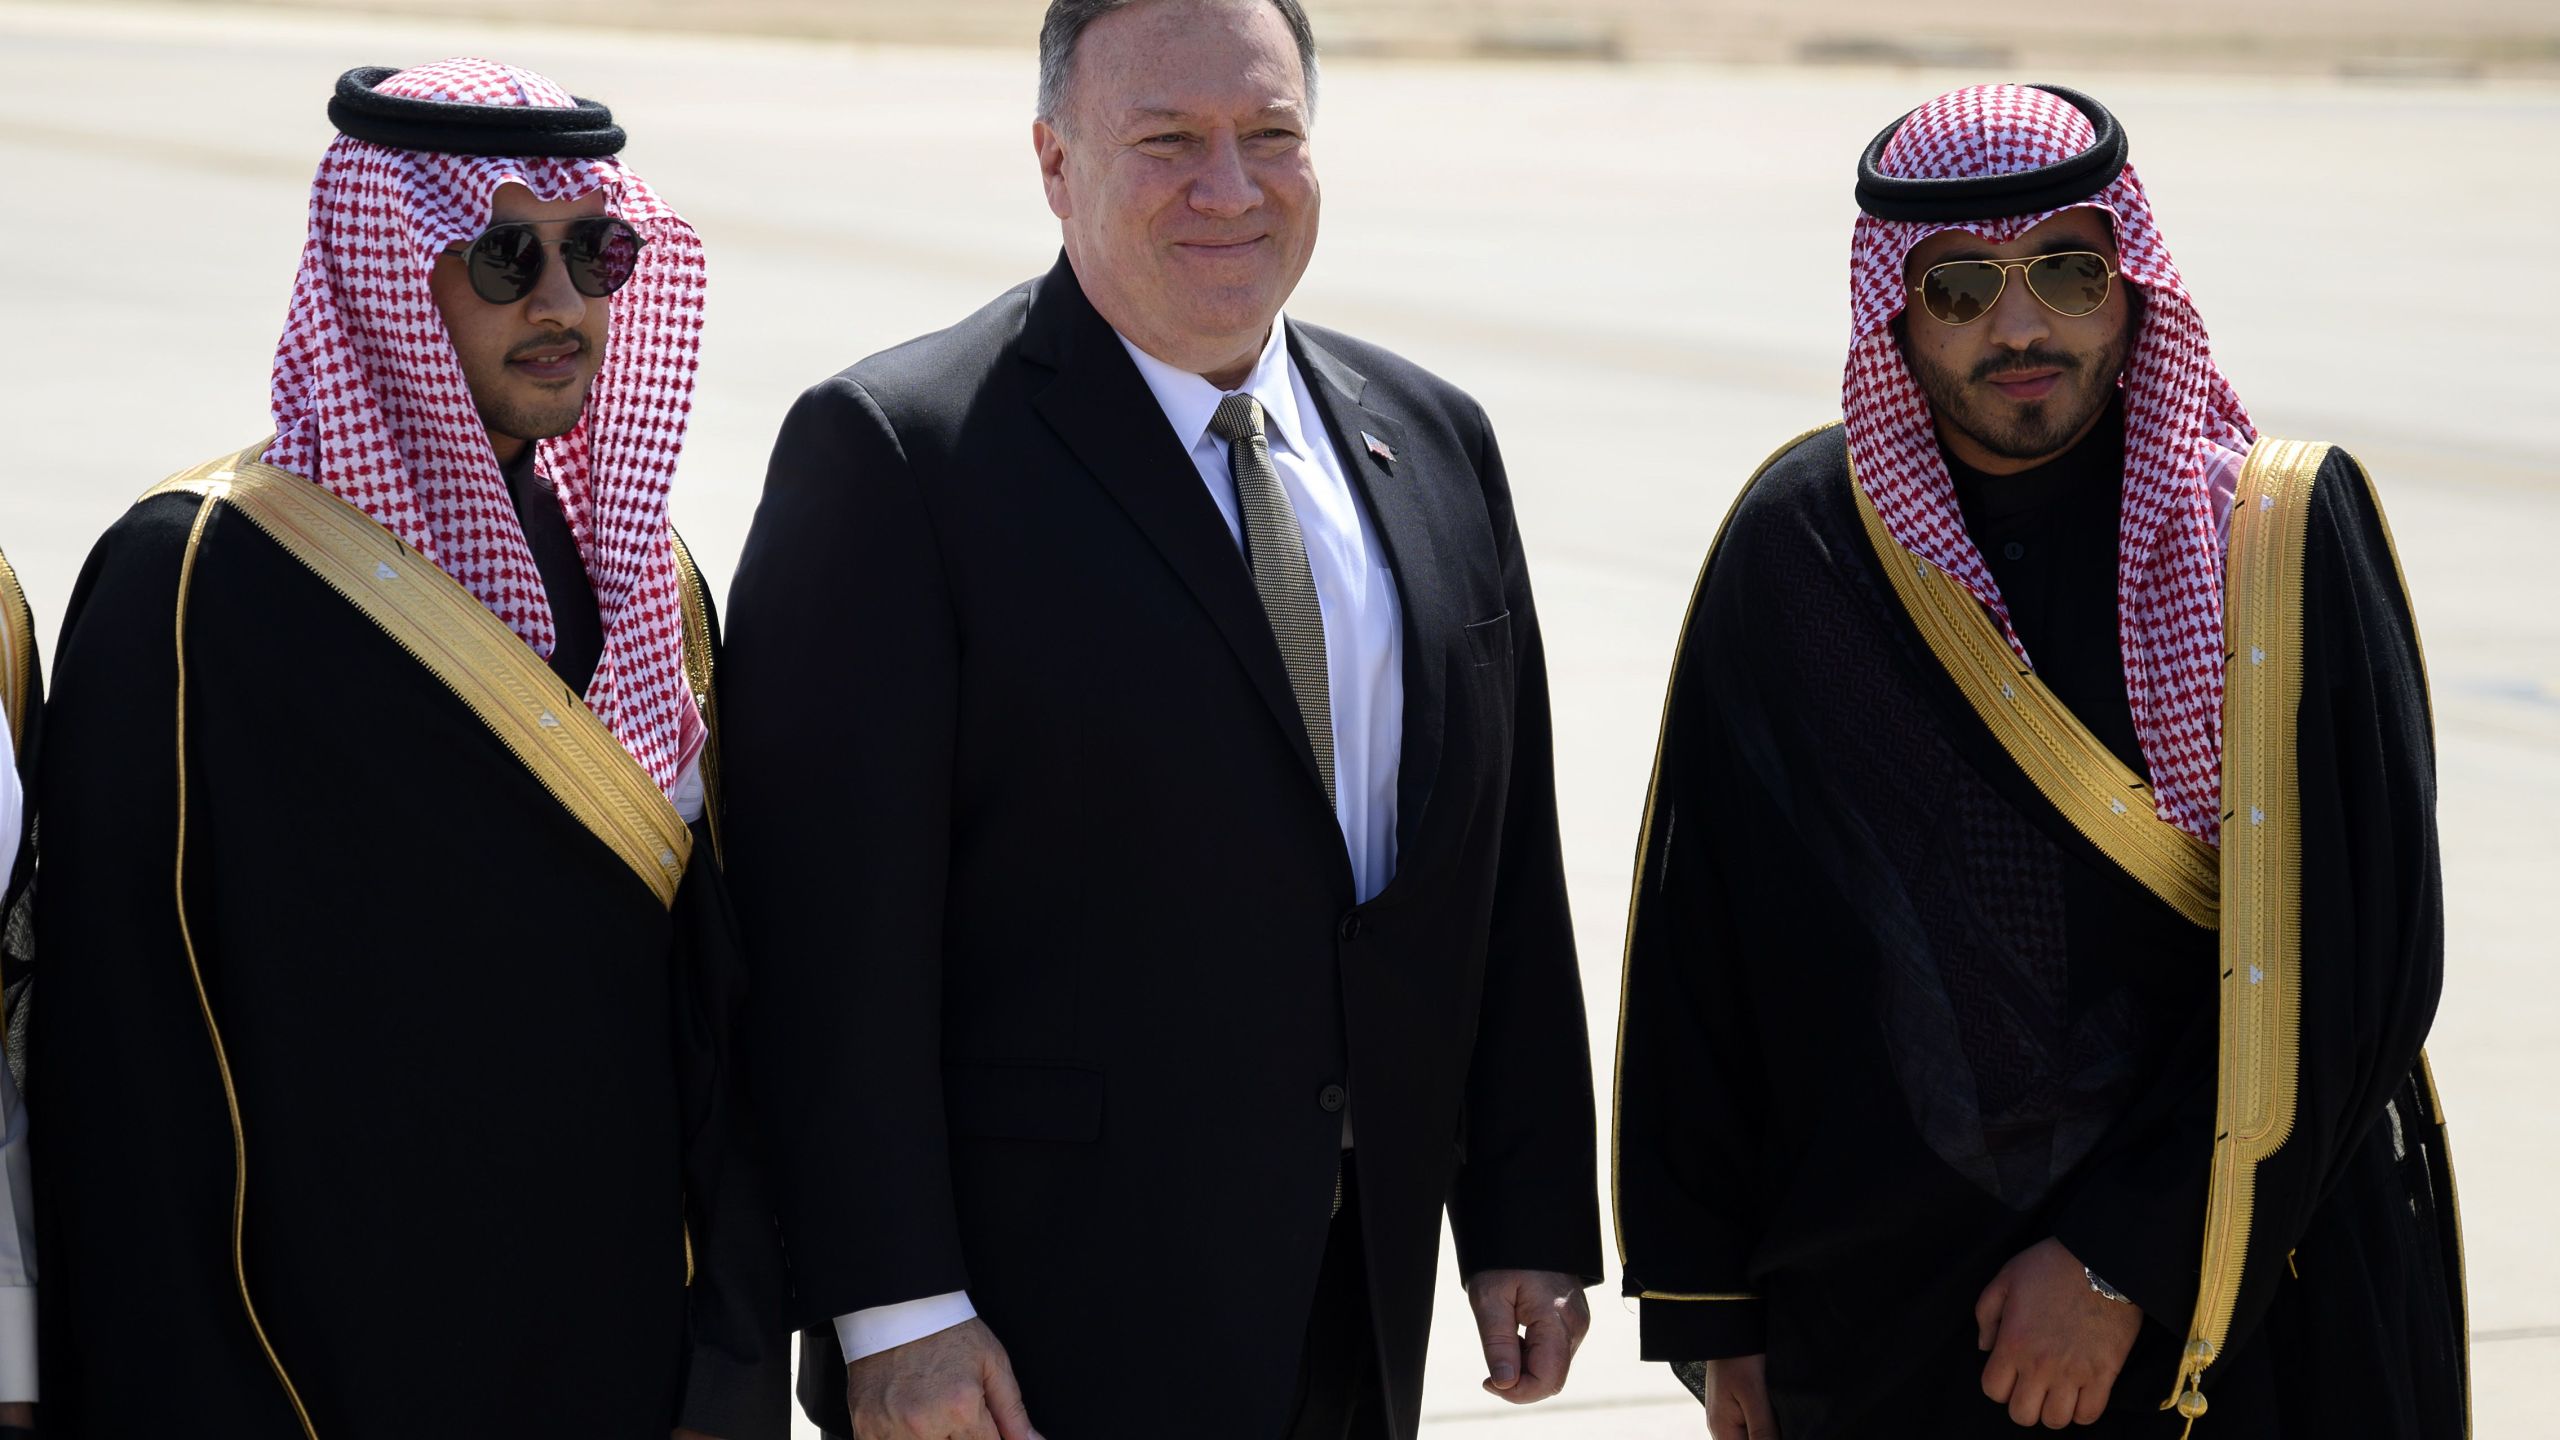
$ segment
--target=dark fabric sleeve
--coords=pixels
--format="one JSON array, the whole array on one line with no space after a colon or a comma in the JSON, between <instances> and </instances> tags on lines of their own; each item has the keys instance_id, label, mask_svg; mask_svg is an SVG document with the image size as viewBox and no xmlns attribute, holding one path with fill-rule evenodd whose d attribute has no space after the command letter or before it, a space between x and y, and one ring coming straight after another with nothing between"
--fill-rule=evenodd
<instances>
[{"instance_id":1,"label":"dark fabric sleeve","mask_svg":"<svg viewBox=\"0 0 2560 1440\"><path fill-rule=\"evenodd\" d=\"M1767 1110L1740 941L1716 831L1740 823L1724 760L1732 748L1717 731L1708 611L1720 576L1712 566L1701 584L1673 671L1631 913L1622 1002L1615 1125L1615 1193L1626 1295L1639 1298L1641 1352L1647 1360L1694 1361L1755 1353L1765 1349L1764 1310L1748 1271L1762 1229L1757 1200ZM1754 832L1763 841L1779 832L1763 826Z\"/></svg>"},{"instance_id":2,"label":"dark fabric sleeve","mask_svg":"<svg viewBox=\"0 0 2560 1440\"><path fill-rule=\"evenodd\" d=\"M722 690L725 840L753 981L748 1005L751 1071L794 1288L792 1324L966 1288L945 1131L941 1065L942 916L947 877L960 644L934 530L889 417L857 382L841 376L804 393L784 423L733 590Z\"/></svg>"},{"instance_id":3,"label":"dark fabric sleeve","mask_svg":"<svg viewBox=\"0 0 2560 1440\"><path fill-rule=\"evenodd\" d=\"M2382 1118L2387 1100L2414 1070L2443 982L2443 919L2431 713L2416 631L2379 511L2360 466L2334 452L2313 489L2305 565L2304 684L2298 724L2302 1000L2297 1094L2293 1129L2283 1148L2259 1166L2245 1277L2229 1338L2235 1349L2256 1329L2317 1207L2335 1192L2353 1149ZM2212 1050L2189 1042L2152 1139L2085 1177L2059 1213L2054 1233L2088 1265L2134 1297L2156 1319L2183 1333L2195 1300L2213 1116Z\"/></svg>"},{"instance_id":4,"label":"dark fabric sleeve","mask_svg":"<svg viewBox=\"0 0 2560 1440\"><path fill-rule=\"evenodd\" d=\"M173 627L181 559L200 501L173 495L137 506L93 549L64 617L37 797L44 819L43 902L35 914L37 949L50 960L31 1017L27 1101L41 1153L34 1167L44 1419L49 1433L91 1434L99 1420L82 1414L83 1397L132 1392L166 1394L169 1403L126 1405L124 1412L221 1417L241 1434L292 1435L299 1427L245 1319L230 1261L232 1132L179 926L172 879L178 849L175 717L179 694ZM202 922L215 857L200 843L190 848L189 894L199 952L216 964L224 938ZM140 1382L127 1326L146 1314L159 1334L188 1337ZM190 755L200 785L213 756ZM217 514L213 526L247 521Z\"/></svg>"},{"instance_id":5,"label":"dark fabric sleeve","mask_svg":"<svg viewBox=\"0 0 2560 1440\"><path fill-rule=\"evenodd\" d=\"M787 1440L790 1428L790 1333L783 1320L790 1290L753 1133L738 1028L743 1022L747 988L743 948L707 817L694 826L694 856L676 906L678 1014L687 1132L685 1153L688 1233L693 1269L688 1298L689 1357L678 1425L725 1440ZM704 598L715 678L721 651L717 613L706 584Z\"/></svg>"},{"instance_id":6,"label":"dark fabric sleeve","mask_svg":"<svg viewBox=\"0 0 2560 1440\"><path fill-rule=\"evenodd\" d=\"M2160 1084L2138 1099L2121 1124L2136 1140L2108 1153L2066 1185L2052 1224L2053 1236L2096 1275L2133 1300L2151 1322L2183 1337L2189 1328L2196 1299L2214 1128L2217 1019L2210 1006L2187 1022L2171 1046Z\"/></svg>"},{"instance_id":7,"label":"dark fabric sleeve","mask_svg":"<svg viewBox=\"0 0 2560 1440\"><path fill-rule=\"evenodd\" d=\"M1478 410L1475 464L1494 526L1513 643L1515 680L1511 762L1486 961L1484 995L1465 1101L1466 1153L1452 1187L1449 1210L1461 1274L1518 1268L1570 1274L1596 1284L1602 1276L1595 1164L1595 1119L1585 1014L1564 877L1556 806L1550 708L1542 640L1506 477L1489 423Z\"/></svg>"}]
</instances>

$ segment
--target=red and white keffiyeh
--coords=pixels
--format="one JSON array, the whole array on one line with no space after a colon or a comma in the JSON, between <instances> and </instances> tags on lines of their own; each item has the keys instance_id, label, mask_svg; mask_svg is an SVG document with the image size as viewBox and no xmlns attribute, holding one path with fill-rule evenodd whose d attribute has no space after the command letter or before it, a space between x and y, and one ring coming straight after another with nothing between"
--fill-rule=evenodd
<instances>
[{"instance_id":1,"label":"red and white keffiyeh","mask_svg":"<svg viewBox=\"0 0 2560 1440\"><path fill-rule=\"evenodd\" d=\"M358 507L458 581L545 658L555 643L551 606L428 281L437 254L485 229L497 189L516 182L547 202L604 191L610 208L647 240L632 280L612 296L608 349L577 428L539 444L536 466L556 487L598 599L603 647L584 701L664 789L674 791L706 732L683 675L681 608L669 526L669 492L689 417L703 315L706 267L696 232L617 159L491 158L395 149L339 134L323 156L313 185L306 244L271 379L276 438L264 458ZM570 108L572 97L540 74L483 60L455 59L394 74L376 88L385 95L493 106Z\"/></svg>"},{"instance_id":2,"label":"red and white keffiyeh","mask_svg":"<svg viewBox=\"0 0 2560 1440\"><path fill-rule=\"evenodd\" d=\"M2221 533L2237 463L2256 434L2239 400L2212 360L2206 331L2157 228L2131 165L2105 191L2075 207L2100 209L2113 220L2123 278L2141 289L2148 303L2123 376L2126 449L2119 555L2120 637L2132 713L2161 816L2199 839L2218 844L2223 674ZM1904 259L1914 246L1942 230L1961 229L1997 245L2009 242L2061 210L2003 219L1949 224L1858 219L1852 243L1852 341L1843 381L1843 413L1858 480L1898 542L1956 578L1996 616L2021 658L2031 664L1987 567L1968 535L1936 438L1930 405L1900 353L1891 322L1905 307ZM2073 104L2042 89L1988 84L1943 94L1909 116L1880 157L1879 171L1900 178L1978 177L2022 172L2066 160L2094 144L2096 128Z\"/></svg>"}]
</instances>

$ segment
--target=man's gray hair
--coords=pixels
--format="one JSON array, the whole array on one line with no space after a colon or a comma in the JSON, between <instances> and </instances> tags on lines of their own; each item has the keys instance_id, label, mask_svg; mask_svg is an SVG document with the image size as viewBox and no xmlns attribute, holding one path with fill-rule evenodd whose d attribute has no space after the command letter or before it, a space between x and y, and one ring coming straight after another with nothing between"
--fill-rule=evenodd
<instances>
[{"instance_id":1,"label":"man's gray hair","mask_svg":"<svg viewBox=\"0 0 2560 1440\"><path fill-rule=\"evenodd\" d=\"M1037 118L1059 127L1078 46L1085 30L1094 20L1143 0L1050 0L1042 23L1039 47L1040 62ZM1300 0L1263 0L1279 13L1295 41L1304 76L1310 120L1315 105L1318 71L1316 45L1312 26Z\"/></svg>"}]
</instances>

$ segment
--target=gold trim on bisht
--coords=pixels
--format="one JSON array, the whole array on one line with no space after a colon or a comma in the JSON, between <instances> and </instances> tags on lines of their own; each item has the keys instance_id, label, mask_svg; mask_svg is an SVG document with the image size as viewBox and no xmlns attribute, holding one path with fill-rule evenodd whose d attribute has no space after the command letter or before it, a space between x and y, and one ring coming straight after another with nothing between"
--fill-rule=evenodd
<instances>
[{"instance_id":1,"label":"gold trim on bisht","mask_svg":"<svg viewBox=\"0 0 2560 1440\"><path fill-rule=\"evenodd\" d=\"M686 682L706 726L706 739L699 758L699 772L703 788L704 806L715 862L726 868L720 813L719 726L707 584L680 535L670 534L677 568L684 635L683 657Z\"/></svg>"},{"instance_id":2,"label":"gold trim on bisht","mask_svg":"<svg viewBox=\"0 0 2560 1440\"><path fill-rule=\"evenodd\" d=\"M2455 1245L2456 1293L2463 1351L2462 1380L2464 1415L2463 1440L2470 1440L2473 1433L2471 1337L2467 1256L2460 1214L2459 1186L2451 1150L2449 1119L2445 1115L2429 1057L2421 1048L2417 1070L2438 1135L2438 1154L2446 1173L2446 1205L2450 1208Z\"/></svg>"},{"instance_id":3,"label":"gold trim on bisht","mask_svg":"<svg viewBox=\"0 0 2560 1440\"><path fill-rule=\"evenodd\" d=\"M687 684L707 729L698 763L703 792L703 813L708 825L714 864L725 869L725 854L721 834L718 756L719 732L707 586L682 537L670 531L678 578L678 588L683 627L683 662ZM682 1221L686 1287L694 1285L697 1265L688 1216Z\"/></svg>"},{"instance_id":4,"label":"gold trim on bisht","mask_svg":"<svg viewBox=\"0 0 2560 1440\"><path fill-rule=\"evenodd\" d=\"M0 554L0 713L5 715L13 753L24 751L27 701L32 691L35 637L32 613L16 573L4 554Z\"/></svg>"},{"instance_id":5,"label":"gold trim on bisht","mask_svg":"<svg viewBox=\"0 0 2560 1440\"><path fill-rule=\"evenodd\" d=\"M217 1067L235 1149L230 1225L230 1260L246 1320L295 1413L305 1440L317 1440L311 1417L260 1319L248 1284L244 1250L245 1208L248 1171L241 1109L222 1034L212 1008L187 915L186 850L188 797L187 698L187 610L196 563L204 531L221 495L208 488L197 511L185 548L177 585L174 620L175 671L176 825L174 896L176 917L195 995Z\"/></svg>"},{"instance_id":6,"label":"gold trim on bisht","mask_svg":"<svg viewBox=\"0 0 2560 1440\"><path fill-rule=\"evenodd\" d=\"M2201 1377L2225 1349L2244 1275L2254 1211L2256 1167L2281 1149L2292 1132L2296 1113L2301 997L2301 831L2298 815L2298 715L2303 685L2304 577L2310 500L2329 446L2261 438L2248 453L2233 504L2225 582L2226 673L2222 765L2223 808L2217 1105L2196 1310L2169 1407L2192 1423L2209 1409Z\"/></svg>"},{"instance_id":7,"label":"gold trim on bisht","mask_svg":"<svg viewBox=\"0 0 2560 1440\"><path fill-rule=\"evenodd\" d=\"M1763 474L1804 442L1841 424L1836 421L1802 432L1770 454L1738 490L1702 563L1689 607L1685 612L1657 728L1657 745L1643 810L1622 951L1621 1005L1613 1064L1610 1163L1612 1224L1622 1271L1627 1261L1620 1189L1621 1118L1623 1113L1623 1071L1626 1040L1626 993L1647 866L1672 701L1680 665L1705 579L1735 514ZM1728 1299L1757 1298L1738 1295L1691 1296L1647 1293L1638 1298L1671 1299Z\"/></svg>"},{"instance_id":8,"label":"gold trim on bisht","mask_svg":"<svg viewBox=\"0 0 2560 1440\"><path fill-rule=\"evenodd\" d=\"M691 851L691 832L659 786L585 704L486 605L365 513L299 476L259 463L265 442L174 476L145 495L185 491L231 505L352 604L448 687L579 821L624 860L666 907L672 906Z\"/></svg>"},{"instance_id":9,"label":"gold trim on bisht","mask_svg":"<svg viewBox=\"0 0 2560 1440\"><path fill-rule=\"evenodd\" d=\"M2160 817L2151 788L2098 739L2017 655L1995 620L1957 579L1901 546L1855 478L1852 461L1851 486L1872 546L1904 608L1946 672L2011 757L2049 803L2112 862L2192 923L2210 930L2218 925L2221 862L2213 847Z\"/></svg>"}]
</instances>

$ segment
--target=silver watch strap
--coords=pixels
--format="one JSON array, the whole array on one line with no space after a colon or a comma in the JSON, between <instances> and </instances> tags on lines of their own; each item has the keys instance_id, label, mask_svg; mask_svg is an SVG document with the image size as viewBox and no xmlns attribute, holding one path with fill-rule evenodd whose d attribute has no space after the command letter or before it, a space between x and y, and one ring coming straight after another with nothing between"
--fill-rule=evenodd
<instances>
[{"instance_id":1,"label":"silver watch strap","mask_svg":"<svg viewBox=\"0 0 2560 1440\"><path fill-rule=\"evenodd\" d=\"M2121 1304L2134 1304L2130 1297L2111 1286L2091 1269L2084 1264L2084 1275L2091 1289L2106 1300Z\"/></svg>"}]
</instances>

